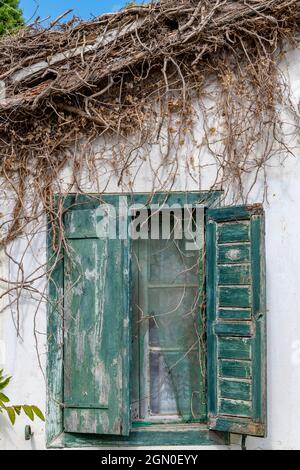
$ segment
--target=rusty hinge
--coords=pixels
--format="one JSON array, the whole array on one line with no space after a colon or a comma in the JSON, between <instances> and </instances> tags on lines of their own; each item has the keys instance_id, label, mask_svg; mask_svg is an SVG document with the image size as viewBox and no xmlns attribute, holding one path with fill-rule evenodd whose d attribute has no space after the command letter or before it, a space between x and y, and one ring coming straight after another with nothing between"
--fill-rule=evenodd
<instances>
[{"instance_id":1,"label":"rusty hinge","mask_svg":"<svg viewBox=\"0 0 300 470\"><path fill-rule=\"evenodd\" d=\"M242 451L247 451L246 440L247 442L247 435L242 435L241 448Z\"/></svg>"}]
</instances>

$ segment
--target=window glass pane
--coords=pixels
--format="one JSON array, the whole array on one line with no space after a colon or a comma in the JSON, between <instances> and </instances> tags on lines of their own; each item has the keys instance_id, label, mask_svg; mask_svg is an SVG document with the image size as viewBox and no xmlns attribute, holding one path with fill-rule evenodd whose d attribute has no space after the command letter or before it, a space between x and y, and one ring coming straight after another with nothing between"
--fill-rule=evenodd
<instances>
[{"instance_id":1,"label":"window glass pane","mask_svg":"<svg viewBox=\"0 0 300 470\"><path fill-rule=\"evenodd\" d=\"M185 251L185 241L173 240L151 240L150 247L150 267L149 280L153 283L159 283L182 284L195 282L197 274L199 270L198 265L199 254L194 251Z\"/></svg>"},{"instance_id":2,"label":"window glass pane","mask_svg":"<svg viewBox=\"0 0 300 470\"><path fill-rule=\"evenodd\" d=\"M199 312L199 300L197 288L167 288L150 289L148 300L150 320L149 321L149 347L172 348L186 350L197 347L197 333L199 326L197 327Z\"/></svg>"},{"instance_id":3,"label":"window glass pane","mask_svg":"<svg viewBox=\"0 0 300 470\"><path fill-rule=\"evenodd\" d=\"M168 240L138 240L134 242L133 273L134 322L133 329L133 367L132 416L134 420L161 421L166 422L199 421L204 413L205 405L203 396L204 392L203 339L201 312L203 277L203 250L188 250L184 239L175 241L172 237Z\"/></svg>"},{"instance_id":4,"label":"window glass pane","mask_svg":"<svg viewBox=\"0 0 300 470\"><path fill-rule=\"evenodd\" d=\"M150 407L151 415L156 415L180 417L186 421L190 421L195 420L200 417L200 407L199 384L201 379L200 374L198 351L192 351L185 356L180 352L150 352Z\"/></svg>"},{"instance_id":5,"label":"window glass pane","mask_svg":"<svg viewBox=\"0 0 300 470\"><path fill-rule=\"evenodd\" d=\"M168 368L163 354L156 352L151 352L150 355L150 407L152 415L158 415L162 414L169 415L177 415L176 397L175 396L172 377L168 374Z\"/></svg>"}]
</instances>

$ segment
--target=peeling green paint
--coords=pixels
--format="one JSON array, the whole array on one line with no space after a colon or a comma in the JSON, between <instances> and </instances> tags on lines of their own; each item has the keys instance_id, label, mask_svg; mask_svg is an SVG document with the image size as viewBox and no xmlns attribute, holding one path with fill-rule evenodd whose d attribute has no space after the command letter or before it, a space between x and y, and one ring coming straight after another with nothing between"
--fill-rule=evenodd
<instances>
[{"instance_id":1,"label":"peeling green paint","mask_svg":"<svg viewBox=\"0 0 300 470\"><path fill-rule=\"evenodd\" d=\"M265 275L264 226L263 208L258 205L233 208L213 209L207 211L207 292L208 340L208 392L209 424L211 429L264 437L266 433L266 381L265 377L266 365Z\"/></svg>"},{"instance_id":2,"label":"peeling green paint","mask_svg":"<svg viewBox=\"0 0 300 470\"><path fill-rule=\"evenodd\" d=\"M64 361L66 332L63 336L64 324L64 314L63 305L65 281L66 258L62 252L62 257L49 278L49 291L51 300L48 311L48 405L47 428L47 446L52 447L100 446L161 445L203 445L228 443L227 433L209 432L207 426L162 425L142 427L131 431L129 437L88 434L81 433L81 425L86 431L97 432L99 423L98 417L94 420L95 412L102 415L101 425L104 432L128 434L130 423L122 422L120 415L113 418L109 417L110 385L108 379L102 386L100 396L93 403L86 399L83 409L76 409L80 403L70 403L66 406L64 393ZM76 234L86 242L92 244L97 253L96 243L91 243L95 236L93 225L94 215L87 212L96 210L101 200L114 205L119 197L115 195L107 195L101 198L95 195L70 195L64 199L65 210L71 209L72 213L69 230L69 240L76 245ZM169 195L159 194L153 195L137 194L128 196L130 202L146 204L150 202L161 204L165 201L170 204L181 203L214 205L222 193L214 192L203 192L201 193L174 193ZM129 381L130 339L130 318L125 316L120 324L125 340L111 364L113 379L119 383L127 377ZM73 305L75 316L71 323L77 333L83 327L78 318L81 302L80 297L85 289L90 289L97 277L95 266L89 263L85 268L85 281L74 286L72 295L68 300ZM83 358L89 348L91 373L94 377L99 374L104 376L102 361L95 361L92 355L92 346L96 343L91 338L87 343L83 343L76 353ZM121 417L129 415L130 387L126 384L117 391L113 388L112 396L122 401ZM126 284L130 289L130 250L125 241L122 253L123 258L124 276L128 278ZM79 433L65 432L64 415L75 411L74 426L78 426ZM52 239L51 231L49 231L48 252L49 265L53 264ZM123 296L123 312L131 312L131 299L127 296ZM109 299L114 299L114 286L112 282ZM100 382L95 381L95 390L99 390ZM118 262L111 265L115 271L118 266ZM80 261L80 255L76 253L75 261ZM97 321L98 333L102 323ZM86 215L82 218L79 214L80 211ZM80 225L75 226L80 218ZM69 224L67 216L64 221ZM109 337L110 328L106 332Z\"/></svg>"}]
</instances>

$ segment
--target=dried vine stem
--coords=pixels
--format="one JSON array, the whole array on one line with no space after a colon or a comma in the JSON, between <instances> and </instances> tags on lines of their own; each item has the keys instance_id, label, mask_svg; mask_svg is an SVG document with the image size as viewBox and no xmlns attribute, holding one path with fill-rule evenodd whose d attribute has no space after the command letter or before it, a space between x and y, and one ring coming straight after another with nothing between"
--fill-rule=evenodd
<instances>
[{"instance_id":1,"label":"dried vine stem","mask_svg":"<svg viewBox=\"0 0 300 470\"><path fill-rule=\"evenodd\" d=\"M201 114L205 139L198 145L213 158L216 169L216 178L212 188L236 189L235 198L246 198L260 173L264 174L269 159L283 152L291 152L284 142L278 104L292 107L288 91L278 72L278 59L282 46L289 43L297 47L300 22L300 0L162 0L148 5L133 7L86 22L74 19L64 24L56 22L45 28L38 23L0 40L0 78L1 82L0 119L0 182L2 193L9 199L7 216L0 219L1 228L0 245L6 247L24 232L35 233L41 229L40 216L46 213L54 226L62 226L63 209L57 210L54 204L54 193L82 192L81 175L85 172L90 180L97 183L99 171L106 175L107 183L98 191L102 193L112 177L116 177L120 187L131 188L138 177L138 169L146 160L153 172L153 190L170 190L175 182L185 141L191 142L194 153L197 146L193 133L194 123ZM20 291L26 289L32 297L33 277L26 276L20 268L16 284L9 284L8 292L15 290L18 302ZM199 173L205 172L207 164L200 149L199 163L195 163L195 155L186 158L188 171L195 167ZM155 166L147 153L149 146L158 144L161 152L161 164ZM61 178L61 173L69 165L72 173L68 186ZM92 151L92 142L102 137L102 150L95 155ZM62 232L54 247L64 244ZM211 94L210 85L213 81L215 86ZM299 111L292 109L295 117ZM160 176L163 168L165 177Z\"/></svg>"}]
</instances>

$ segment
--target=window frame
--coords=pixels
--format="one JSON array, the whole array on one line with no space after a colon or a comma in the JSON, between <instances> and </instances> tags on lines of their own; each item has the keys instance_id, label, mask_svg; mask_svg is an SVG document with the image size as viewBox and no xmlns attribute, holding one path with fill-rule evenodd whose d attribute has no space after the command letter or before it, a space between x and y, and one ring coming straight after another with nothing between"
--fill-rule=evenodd
<instances>
[{"instance_id":1,"label":"window frame","mask_svg":"<svg viewBox=\"0 0 300 470\"><path fill-rule=\"evenodd\" d=\"M49 283L49 296L47 322L48 349L47 358L47 408L46 443L48 448L99 447L174 446L180 445L193 446L226 445L230 442L228 433L210 431L207 423L176 424L134 423L129 437L74 434L64 432L62 407L63 399L63 350L61 346L63 339L61 333L63 329L63 315L57 315L57 310L63 308L57 305L63 288L63 258L56 265L51 275L51 283ZM216 207L222 195L222 191L193 191L185 192L158 193L154 194L146 193L108 193L104 195L91 194L81 195L56 195L56 201L63 199L64 208L69 208L75 203L84 203L89 198L98 198L109 203L121 196L126 196L134 204L161 204L166 203L170 205L177 204L201 204L207 208ZM54 253L52 249L53 236L50 224L48 225L47 256L50 270Z\"/></svg>"}]
</instances>

